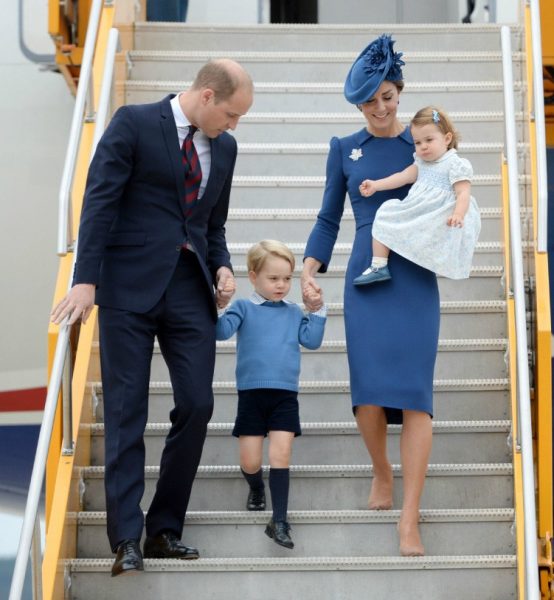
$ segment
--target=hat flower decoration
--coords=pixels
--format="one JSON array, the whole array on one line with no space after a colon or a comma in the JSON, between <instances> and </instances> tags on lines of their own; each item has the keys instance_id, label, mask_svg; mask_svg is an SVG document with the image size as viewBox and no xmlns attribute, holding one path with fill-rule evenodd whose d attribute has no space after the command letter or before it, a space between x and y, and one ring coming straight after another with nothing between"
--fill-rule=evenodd
<instances>
[{"instance_id":1,"label":"hat flower decoration","mask_svg":"<svg viewBox=\"0 0 554 600\"><path fill-rule=\"evenodd\" d=\"M382 73L384 79L391 81L396 81L402 78L402 72L401 67L406 64L401 59L403 52L394 52L393 48L394 42L390 35L383 34L368 47L363 62L363 67L368 76L372 76L377 73Z\"/></svg>"},{"instance_id":2,"label":"hat flower decoration","mask_svg":"<svg viewBox=\"0 0 554 600\"><path fill-rule=\"evenodd\" d=\"M402 79L402 67L405 63L401 58L403 54L399 52L395 52L393 47L395 43L390 34L383 34L378 38L371 42L360 54L354 62L347 76L344 87L344 93L347 100L353 104L359 104L369 101L375 94L383 81L398 81Z\"/></svg>"}]
</instances>

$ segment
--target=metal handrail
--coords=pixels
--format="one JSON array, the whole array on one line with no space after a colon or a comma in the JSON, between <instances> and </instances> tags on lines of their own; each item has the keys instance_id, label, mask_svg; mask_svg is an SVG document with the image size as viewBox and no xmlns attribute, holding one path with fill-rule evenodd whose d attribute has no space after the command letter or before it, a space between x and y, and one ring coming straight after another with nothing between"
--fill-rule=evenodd
<instances>
[{"instance_id":1,"label":"metal handrail","mask_svg":"<svg viewBox=\"0 0 554 600\"><path fill-rule=\"evenodd\" d=\"M513 85L511 37L510 27L502 26L501 32L504 91L505 125L506 138L505 143L508 171L510 241L512 278L511 283L513 288L515 312L517 388L516 397L518 416L517 446L521 448L523 491L525 578L526 600L538 600L540 596L538 574L536 519L531 413L525 297L521 233L517 146Z\"/></svg>"},{"instance_id":2,"label":"metal handrail","mask_svg":"<svg viewBox=\"0 0 554 600\"><path fill-rule=\"evenodd\" d=\"M102 9L103 0L93 0L91 7L84 47L81 67L65 160L62 175L59 194L59 206L57 255L64 256L73 249L73 233L71 204L70 200L78 152L83 126L83 115L87 107L87 120L93 120L94 111L92 89L92 64Z\"/></svg>"},{"instance_id":3,"label":"metal handrail","mask_svg":"<svg viewBox=\"0 0 554 600\"><path fill-rule=\"evenodd\" d=\"M64 323L60 328L54 358L50 381L47 394L44 411L31 478L24 517L10 590L9 600L20 600L22 592L37 517L47 458L64 368L65 359L69 340L70 327Z\"/></svg>"},{"instance_id":4,"label":"metal handrail","mask_svg":"<svg viewBox=\"0 0 554 600\"><path fill-rule=\"evenodd\" d=\"M71 327L66 324L67 320L61 325L56 346L53 364L36 452L20 539L10 591L9 600L20 600L30 553L32 553L34 581L34 599L41 599L40 578L41 565L40 552L40 538L37 524L40 496L44 478L49 447L60 390L63 383L63 439L62 454L73 454L73 449L71 379L71 364L69 338ZM90 158L92 159L98 142L104 130L109 110L113 79L115 56L119 48L119 31L113 27L109 32L95 128ZM74 246L72 274L74 269L78 251L78 239ZM73 284L70 280L68 290Z\"/></svg>"},{"instance_id":5,"label":"metal handrail","mask_svg":"<svg viewBox=\"0 0 554 600\"><path fill-rule=\"evenodd\" d=\"M547 253L548 237L548 194L545 123L543 75L541 30L539 0L527 0L530 10L533 76L533 107L535 126L535 139L537 162L537 229L536 250L540 253Z\"/></svg>"}]
</instances>

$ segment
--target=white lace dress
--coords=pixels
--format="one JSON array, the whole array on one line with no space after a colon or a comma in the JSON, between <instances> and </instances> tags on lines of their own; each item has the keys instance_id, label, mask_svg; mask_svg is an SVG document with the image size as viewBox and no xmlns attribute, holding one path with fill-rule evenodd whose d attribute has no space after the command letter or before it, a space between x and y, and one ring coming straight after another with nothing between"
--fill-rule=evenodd
<instances>
[{"instance_id":1,"label":"white lace dress","mask_svg":"<svg viewBox=\"0 0 554 600\"><path fill-rule=\"evenodd\" d=\"M450 149L438 161L426 162L414 155L415 163L418 169L418 176L407 197L403 200L394 199L386 201L376 213L372 231L373 237L397 253L415 263L440 275L454 279L463 279L469 277L475 245L480 231L481 224L478 206L473 196L464 219L463 228L447 226L447 220L452 214L455 204L455 194L453 188L455 182L467 180L471 181L473 170L468 160L459 157L455 149Z\"/></svg>"}]
</instances>

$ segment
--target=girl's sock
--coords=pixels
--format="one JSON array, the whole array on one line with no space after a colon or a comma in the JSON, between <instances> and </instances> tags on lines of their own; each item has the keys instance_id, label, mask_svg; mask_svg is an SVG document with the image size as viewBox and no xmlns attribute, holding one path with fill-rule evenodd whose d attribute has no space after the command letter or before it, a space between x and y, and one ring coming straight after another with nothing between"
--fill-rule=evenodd
<instances>
[{"instance_id":1,"label":"girl's sock","mask_svg":"<svg viewBox=\"0 0 554 600\"><path fill-rule=\"evenodd\" d=\"M289 485L289 481L290 477L288 468L270 468L269 479L269 484L271 495L273 511L273 522L286 521L288 505Z\"/></svg>"},{"instance_id":2,"label":"girl's sock","mask_svg":"<svg viewBox=\"0 0 554 600\"><path fill-rule=\"evenodd\" d=\"M264 484L262 474L262 469L260 468L256 473L250 474L246 472L241 468L241 472L252 490L259 490L264 489Z\"/></svg>"},{"instance_id":3,"label":"girl's sock","mask_svg":"<svg viewBox=\"0 0 554 600\"><path fill-rule=\"evenodd\" d=\"M382 257L374 256L372 259L371 266L372 268L379 269L386 266L388 263L388 257Z\"/></svg>"}]
</instances>

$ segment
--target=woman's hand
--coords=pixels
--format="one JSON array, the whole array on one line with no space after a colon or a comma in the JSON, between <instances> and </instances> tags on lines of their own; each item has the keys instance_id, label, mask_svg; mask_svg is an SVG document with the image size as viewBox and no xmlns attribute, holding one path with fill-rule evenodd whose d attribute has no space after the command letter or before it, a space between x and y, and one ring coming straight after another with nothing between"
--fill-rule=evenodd
<instances>
[{"instance_id":1,"label":"woman's hand","mask_svg":"<svg viewBox=\"0 0 554 600\"><path fill-rule=\"evenodd\" d=\"M361 196L368 197L374 194L377 190L376 181L367 179L360 184L359 189Z\"/></svg>"},{"instance_id":2,"label":"woman's hand","mask_svg":"<svg viewBox=\"0 0 554 600\"><path fill-rule=\"evenodd\" d=\"M301 278L301 288L303 301L309 312L315 312L323 306L323 299L321 287L317 283L315 276L322 263L311 257L307 257L304 262L304 266Z\"/></svg>"}]
</instances>

